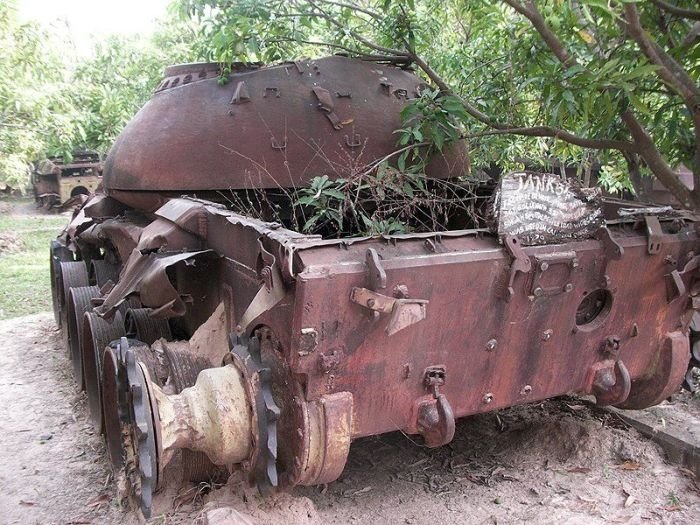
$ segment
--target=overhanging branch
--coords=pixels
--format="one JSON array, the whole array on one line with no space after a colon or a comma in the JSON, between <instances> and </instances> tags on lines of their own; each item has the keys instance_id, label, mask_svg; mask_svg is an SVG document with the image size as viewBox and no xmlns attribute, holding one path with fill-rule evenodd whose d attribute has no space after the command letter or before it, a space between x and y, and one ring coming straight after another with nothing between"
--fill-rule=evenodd
<instances>
[{"instance_id":1,"label":"overhanging branch","mask_svg":"<svg viewBox=\"0 0 700 525\"><path fill-rule=\"evenodd\" d=\"M632 142L621 140L580 137L568 131L548 126L538 126L524 127L495 121L477 108L462 98L458 97L469 115L494 130L464 137L473 138L479 136L500 135L509 134L533 137L550 137L570 143L581 147L593 149L618 149L624 151L634 152L638 149ZM443 93L456 96L454 92L440 76L419 56L411 53L410 57L438 87Z\"/></svg>"},{"instance_id":2,"label":"overhanging branch","mask_svg":"<svg viewBox=\"0 0 700 525\"><path fill-rule=\"evenodd\" d=\"M700 121L698 103L690 107L695 125L696 143L694 166L695 189L691 192L680 180L677 175L665 160L647 131L630 109L624 110L621 115L622 121L629 130L633 140L634 149L622 151L636 151L644 160L651 170L668 189L687 207L700 208ZM502 0L529 20L553 53L566 69L576 64L576 60L570 55L561 41L547 24L533 0L527 0L527 7L517 0ZM679 65L668 56L669 61L664 60L665 52L659 56L656 49L657 57L663 69L680 74L675 84L669 84L675 89L680 82L687 88L686 73L677 71L676 67L681 69ZM634 14L638 13L634 4L625 4L626 13L631 9ZM689 99L683 98L687 105Z\"/></svg>"},{"instance_id":3,"label":"overhanging branch","mask_svg":"<svg viewBox=\"0 0 700 525\"><path fill-rule=\"evenodd\" d=\"M682 8L674 5L662 0L651 0L655 5L661 9L679 17L683 18L696 20L700 20L700 11L691 9Z\"/></svg>"},{"instance_id":4,"label":"overhanging branch","mask_svg":"<svg viewBox=\"0 0 700 525\"><path fill-rule=\"evenodd\" d=\"M642 52L651 62L659 67L657 73L661 79L682 97L692 112L700 103L700 91L695 83L680 65L660 46L648 36L641 24L638 10L634 4L626 4L624 8L628 31L633 39L637 42Z\"/></svg>"},{"instance_id":5,"label":"overhanging branch","mask_svg":"<svg viewBox=\"0 0 700 525\"><path fill-rule=\"evenodd\" d=\"M334 18L324 10L315 2L312 0L308 0L308 2L317 12L319 16L320 16L336 27L346 32L359 42L372 49L388 55L401 56L407 56L407 53L400 50L384 47L373 42L347 27Z\"/></svg>"}]
</instances>

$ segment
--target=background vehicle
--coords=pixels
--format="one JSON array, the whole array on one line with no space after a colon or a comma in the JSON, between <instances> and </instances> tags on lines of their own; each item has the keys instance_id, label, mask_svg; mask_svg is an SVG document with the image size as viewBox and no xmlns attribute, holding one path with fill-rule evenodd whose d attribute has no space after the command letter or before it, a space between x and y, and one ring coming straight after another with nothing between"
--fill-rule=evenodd
<instances>
[{"instance_id":1,"label":"background vehicle","mask_svg":"<svg viewBox=\"0 0 700 525\"><path fill-rule=\"evenodd\" d=\"M83 151L75 151L71 161L67 163L61 157L52 157L36 163L32 176L32 186L36 204L46 209L62 206L74 197L81 195L86 196L96 191L102 180L102 162L98 153Z\"/></svg>"}]
</instances>

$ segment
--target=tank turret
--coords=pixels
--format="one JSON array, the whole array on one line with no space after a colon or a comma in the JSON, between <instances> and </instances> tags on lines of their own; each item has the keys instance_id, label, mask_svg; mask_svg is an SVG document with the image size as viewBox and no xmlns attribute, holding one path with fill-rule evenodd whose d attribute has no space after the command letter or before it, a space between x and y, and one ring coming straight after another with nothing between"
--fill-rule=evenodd
<instances>
[{"instance_id":1,"label":"tank turret","mask_svg":"<svg viewBox=\"0 0 700 525\"><path fill-rule=\"evenodd\" d=\"M315 60L303 60L266 67L255 65L235 65L229 77L220 77L217 64L189 64L166 68L164 79L152 97L126 127L113 146L105 164L105 189L108 194L124 202L147 207L148 195L158 192L177 194L249 189L293 188L305 185L315 176L342 177L396 150L396 130L402 126L400 112L410 98L415 98L426 85L421 79L409 71L393 65L333 56ZM429 167L431 176L445 178L465 173L468 163L465 149L462 144L459 156L452 152Z\"/></svg>"}]
</instances>

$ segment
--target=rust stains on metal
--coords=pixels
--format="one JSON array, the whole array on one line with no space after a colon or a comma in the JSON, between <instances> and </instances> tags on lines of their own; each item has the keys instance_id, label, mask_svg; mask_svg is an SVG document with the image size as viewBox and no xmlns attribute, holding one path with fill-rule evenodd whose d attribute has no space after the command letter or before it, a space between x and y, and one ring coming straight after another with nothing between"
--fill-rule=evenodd
<instances>
[{"instance_id":1,"label":"rust stains on metal","mask_svg":"<svg viewBox=\"0 0 700 525\"><path fill-rule=\"evenodd\" d=\"M232 118L242 122L239 149L297 185L312 176L304 167L317 158L300 147L297 135L279 125L284 117L310 140L317 132L347 155L370 132L381 138L367 142L368 150L380 155L394 139L383 136L418 81L410 73L388 66L335 58L234 72L230 87L219 89L214 68L186 66L173 71L151 103L136 117L115 147L108 178L110 196L92 196L51 248L55 310L67 330L67 300L98 279L88 268L110 267L112 276L72 309L86 312L82 320L82 357L88 385L88 400L99 427L103 408L109 451L117 468L126 468L133 493L148 515L151 493L164 483L165 467L176 455L198 454L204 471L233 463L264 494L279 488L330 482L342 473L352 439L397 430L420 436L427 446L441 446L453 438L456 418L573 392L595 395L598 403L638 409L661 401L681 383L690 355L688 331L700 308L700 242L696 218L643 206L620 215L621 202L588 198L546 175L522 179L523 192L539 191L542 225L525 215L520 229L512 202L500 234L483 228L332 239L304 234L233 211L209 201L167 193L227 188L244 180L250 164L211 150ZM266 114L277 149L263 127L245 131L249 111ZM163 114L173 121L164 134L151 132ZM144 317L167 325L155 331L136 326ZM253 187L266 188L272 181L256 173ZM336 125L343 126L349 142L336 141ZM129 320L129 339L119 321L123 313ZM168 110L184 100L187 111Z\"/></svg>"},{"instance_id":2,"label":"rust stains on metal","mask_svg":"<svg viewBox=\"0 0 700 525\"><path fill-rule=\"evenodd\" d=\"M298 62L306 73L289 75L295 64L287 63L276 66L234 69L229 83L222 87L206 66L195 64L181 67L179 74L165 80L168 84L156 93L118 137L105 164L105 183L108 193L140 206L132 192L142 192L139 197L148 198L148 192L196 192L250 188L297 187L324 173L336 173L341 166L365 165L395 150L394 130L401 127L400 111L407 102L404 97L388 96L381 91L380 84L387 81L413 98L425 83L409 71L388 64L383 66L338 56L314 60ZM466 152L463 144L432 166L435 177L461 176L469 168ZM188 75L193 75L187 87L172 89L174 83ZM349 133L352 139L347 145L342 136ZM352 91L351 97L335 94ZM222 130L226 130L226 139L222 141ZM162 125L167 114L167 126ZM159 152L147 156L144 152Z\"/></svg>"}]
</instances>

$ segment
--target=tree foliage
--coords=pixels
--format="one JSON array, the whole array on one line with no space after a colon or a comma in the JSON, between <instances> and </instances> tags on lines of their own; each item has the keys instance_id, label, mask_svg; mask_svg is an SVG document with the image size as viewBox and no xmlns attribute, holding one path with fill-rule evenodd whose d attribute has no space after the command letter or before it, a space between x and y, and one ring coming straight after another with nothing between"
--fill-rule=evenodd
<instances>
[{"instance_id":1,"label":"tree foliage","mask_svg":"<svg viewBox=\"0 0 700 525\"><path fill-rule=\"evenodd\" d=\"M197 32L191 24L173 19L161 22L156 32L148 36L111 36L95 43L91 54L86 57L77 57L66 29L59 26L45 27L33 22L20 23L12 2L0 2L0 182L21 190L28 185L31 162L47 156L62 156L69 159L75 149L88 149L105 153L124 126L148 99L161 78L163 69L168 64L198 60L193 50Z\"/></svg>"},{"instance_id":2,"label":"tree foliage","mask_svg":"<svg viewBox=\"0 0 700 525\"><path fill-rule=\"evenodd\" d=\"M58 50L65 45L56 35L33 23L19 23L12 5L4 2L0 4L0 94L0 181L16 186L26 182L28 175L27 160L38 156L47 150L59 153L73 136L81 133L77 116L66 88L66 73Z\"/></svg>"},{"instance_id":3,"label":"tree foliage","mask_svg":"<svg viewBox=\"0 0 700 525\"><path fill-rule=\"evenodd\" d=\"M447 108L462 125L462 135L469 139L475 165L499 164L508 167L523 158L574 161L584 166L594 161L603 163L602 179L613 187L628 187L630 171L635 180L642 173L654 173L687 207L700 208L700 13L695 0L479 0L178 0L181 16L201 22L201 53L219 61L246 60L274 61L301 55L316 55L337 51L358 55L380 55L409 60L445 95L454 97L461 103ZM693 170L696 190L690 191L679 181L675 168L683 163Z\"/></svg>"}]
</instances>

